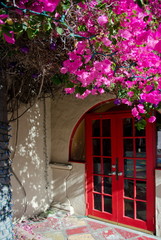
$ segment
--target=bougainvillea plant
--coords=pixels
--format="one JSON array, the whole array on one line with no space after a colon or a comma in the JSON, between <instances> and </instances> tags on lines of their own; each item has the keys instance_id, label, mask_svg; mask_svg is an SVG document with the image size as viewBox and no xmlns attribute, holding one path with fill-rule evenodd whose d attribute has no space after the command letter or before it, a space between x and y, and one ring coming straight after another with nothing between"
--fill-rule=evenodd
<instances>
[{"instance_id":1,"label":"bougainvillea plant","mask_svg":"<svg viewBox=\"0 0 161 240\"><path fill-rule=\"evenodd\" d=\"M161 16L160 12L161 6L161 1L147 1L147 4L142 1L126 0L116 1L105 0L100 2L95 1L91 1L87 3L79 3L75 11L75 20L77 23L74 30L76 34L82 36L82 39L76 43L75 49L69 53L69 59L64 62L60 72L65 73L69 73L74 76L71 87L66 89L66 93L75 93L78 98L84 98L90 94L95 95L107 92L113 92L116 97L115 103L118 104L124 103L131 107L133 116L138 120L138 128L144 127L146 122L145 119L147 117L149 122L155 122L154 110L160 108L161 98Z\"/></svg>"},{"instance_id":2,"label":"bougainvillea plant","mask_svg":"<svg viewBox=\"0 0 161 240\"><path fill-rule=\"evenodd\" d=\"M149 122L154 122L156 118L154 112L161 107L161 6L161 0L105 0L61 1L61 5L54 11L59 2L58 0L42 0L36 1L20 0L18 1L5 1L1 2L0 22L1 26L1 37L10 44L14 44L16 40L23 32L27 32L28 37L32 40L41 30L49 34L52 40L60 36L74 39L74 45L71 51L68 52L68 59L64 61L60 71L67 76L65 92L68 94L76 94L76 97L83 99L90 94L94 95L112 92L116 98L114 104L126 104L131 107L133 116L138 120L138 127L141 128L145 126L147 117Z\"/></svg>"}]
</instances>

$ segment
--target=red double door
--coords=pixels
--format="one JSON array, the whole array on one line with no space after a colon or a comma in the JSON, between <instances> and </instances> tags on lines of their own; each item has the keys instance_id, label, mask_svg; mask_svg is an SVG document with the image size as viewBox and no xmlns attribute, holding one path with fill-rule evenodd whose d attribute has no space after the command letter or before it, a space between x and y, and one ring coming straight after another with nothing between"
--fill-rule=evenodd
<instances>
[{"instance_id":1,"label":"red double door","mask_svg":"<svg viewBox=\"0 0 161 240\"><path fill-rule=\"evenodd\" d=\"M91 114L86 117L86 139L87 177L86 183L87 211L87 215L89 215L115 222L119 224L123 224L150 231L154 231L154 173L155 143L154 126L151 124L147 125L145 130L138 131L135 125L135 121L130 113L118 113L113 114Z\"/></svg>"}]
</instances>

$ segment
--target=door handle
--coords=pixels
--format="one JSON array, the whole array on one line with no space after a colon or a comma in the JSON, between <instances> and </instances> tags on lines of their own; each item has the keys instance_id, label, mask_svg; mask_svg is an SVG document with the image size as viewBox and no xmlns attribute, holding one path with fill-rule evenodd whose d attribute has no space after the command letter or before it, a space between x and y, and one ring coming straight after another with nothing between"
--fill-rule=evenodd
<instances>
[{"instance_id":1,"label":"door handle","mask_svg":"<svg viewBox=\"0 0 161 240\"><path fill-rule=\"evenodd\" d=\"M116 175L121 176L123 175L123 172L117 172L119 173Z\"/></svg>"},{"instance_id":2,"label":"door handle","mask_svg":"<svg viewBox=\"0 0 161 240\"><path fill-rule=\"evenodd\" d=\"M117 172L113 171L107 174L110 176L113 175L116 175L116 173Z\"/></svg>"}]
</instances>

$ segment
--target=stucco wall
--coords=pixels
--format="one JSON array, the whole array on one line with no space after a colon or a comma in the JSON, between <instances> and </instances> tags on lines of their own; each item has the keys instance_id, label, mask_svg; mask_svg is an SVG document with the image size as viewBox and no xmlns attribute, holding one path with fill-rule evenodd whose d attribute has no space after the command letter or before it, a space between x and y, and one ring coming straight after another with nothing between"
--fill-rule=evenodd
<instances>
[{"instance_id":1,"label":"stucco wall","mask_svg":"<svg viewBox=\"0 0 161 240\"><path fill-rule=\"evenodd\" d=\"M38 213L48 208L51 201L53 197L53 190L51 189L52 179L52 172L49 167L45 172L46 166L46 160L50 162L51 144L51 111L50 100L48 99L44 101L46 101L46 119L44 119L44 105L43 100L37 103L29 110L17 121L11 123L12 129L11 133L12 137L10 142L11 154L11 158L13 161L12 168L13 166L13 175L11 179L12 186L13 192L13 216L19 218L23 216L30 216ZM44 120L46 121L47 149L44 148ZM24 111L25 107L23 107L19 110L18 114L20 114ZM47 181L49 184L49 195L46 187Z\"/></svg>"},{"instance_id":2,"label":"stucco wall","mask_svg":"<svg viewBox=\"0 0 161 240\"><path fill-rule=\"evenodd\" d=\"M51 127L52 131L51 160L53 162L64 163L68 162L70 138L73 130L76 124L83 114L96 104L112 98L112 95L108 95L93 97L95 96L90 96L83 100L77 99L74 96L68 95L65 96L57 97L55 101L51 104L51 114L52 118ZM85 165L80 163L72 163L73 167L71 171L67 170L53 169L53 180L54 198L54 202L60 203L65 205L70 203L73 208L75 212L81 215L85 215Z\"/></svg>"},{"instance_id":3,"label":"stucco wall","mask_svg":"<svg viewBox=\"0 0 161 240\"><path fill-rule=\"evenodd\" d=\"M81 215L85 215L85 165L80 163L72 163L72 170L66 170L48 167L48 178L49 188L47 192L46 187L46 173L44 170L46 166L44 147L44 108L43 101L40 101L20 118L18 122L11 123L12 127L10 146L12 151L11 158L13 160L13 164L12 164L15 175L12 176L13 200L14 217L31 216L48 208L51 202L58 203L63 206L71 206L74 208L74 212ZM83 114L96 104L111 98L111 96L90 96L83 100L76 99L74 96L65 95L67 96L57 96L54 101L46 100L46 110L47 150L48 162L68 163L70 137L76 124ZM156 235L161 237L161 171L156 169ZM20 114L24 109L21 109L18 114Z\"/></svg>"},{"instance_id":4,"label":"stucco wall","mask_svg":"<svg viewBox=\"0 0 161 240\"><path fill-rule=\"evenodd\" d=\"M96 104L107 100L112 98L112 96L110 95L96 96L98 97L92 96L90 96L84 99L85 100L78 99L73 96L67 95L63 96L62 98L62 96L55 98L57 99L52 102L51 108L52 120L51 124L52 130L52 143L51 160L55 162L68 162L69 147L69 143L71 135L72 132L76 124L83 114Z\"/></svg>"},{"instance_id":5,"label":"stucco wall","mask_svg":"<svg viewBox=\"0 0 161 240\"><path fill-rule=\"evenodd\" d=\"M160 237L161 237L161 170L156 170L155 173L156 190L156 235Z\"/></svg>"}]
</instances>

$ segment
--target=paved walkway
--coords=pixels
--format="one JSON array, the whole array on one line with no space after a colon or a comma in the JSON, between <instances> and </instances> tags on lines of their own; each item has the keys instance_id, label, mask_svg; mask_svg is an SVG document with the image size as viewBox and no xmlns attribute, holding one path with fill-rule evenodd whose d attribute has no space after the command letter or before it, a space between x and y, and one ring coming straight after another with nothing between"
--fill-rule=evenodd
<instances>
[{"instance_id":1,"label":"paved walkway","mask_svg":"<svg viewBox=\"0 0 161 240\"><path fill-rule=\"evenodd\" d=\"M27 221L16 225L15 228L15 239L22 240L20 239L27 240L96 240L105 240L109 239L118 240L122 240L126 239L131 240L148 240L161 239L154 236L137 231L131 230L130 229L111 224L85 217L86 216L72 216L64 215L60 216L52 215L48 215L47 219L39 219L38 221L35 219L31 221Z\"/></svg>"}]
</instances>

